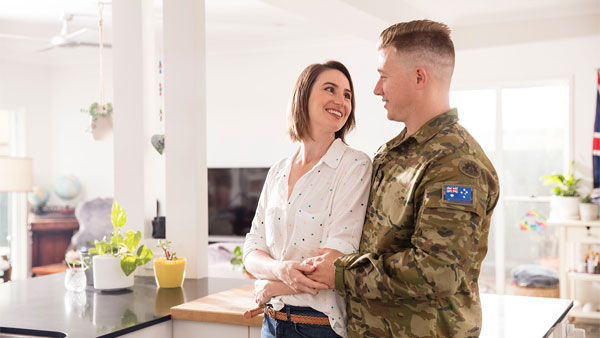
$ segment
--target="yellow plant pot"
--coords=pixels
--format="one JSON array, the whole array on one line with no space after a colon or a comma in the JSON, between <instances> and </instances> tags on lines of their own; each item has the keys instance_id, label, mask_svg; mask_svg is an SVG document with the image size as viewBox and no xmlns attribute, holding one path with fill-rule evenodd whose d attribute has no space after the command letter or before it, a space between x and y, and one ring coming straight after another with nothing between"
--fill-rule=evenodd
<instances>
[{"instance_id":1,"label":"yellow plant pot","mask_svg":"<svg viewBox=\"0 0 600 338\"><path fill-rule=\"evenodd\" d=\"M160 257L153 260L154 267L155 277L158 287L163 288L174 288L181 287L183 283L185 276L185 271L186 259L177 257L175 260L169 261L164 257Z\"/></svg>"}]
</instances>

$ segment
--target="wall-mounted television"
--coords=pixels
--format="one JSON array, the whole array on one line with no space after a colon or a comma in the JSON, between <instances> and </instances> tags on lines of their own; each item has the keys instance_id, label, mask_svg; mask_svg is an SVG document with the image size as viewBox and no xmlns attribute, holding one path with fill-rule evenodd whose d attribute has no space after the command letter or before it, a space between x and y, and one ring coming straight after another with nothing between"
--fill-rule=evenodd
<instances>
[{"instance_id":1,"label":"wall-mounted television","mask_svg":"<svg viewBox=\"0 0 600 338\"><path fill-rule=\"evenodd\" d=\"M269 168L208 168L208 214L209 242L226 241L241 241L251 227L264 182L266 178Z\"/></svg>"}]
</instances>

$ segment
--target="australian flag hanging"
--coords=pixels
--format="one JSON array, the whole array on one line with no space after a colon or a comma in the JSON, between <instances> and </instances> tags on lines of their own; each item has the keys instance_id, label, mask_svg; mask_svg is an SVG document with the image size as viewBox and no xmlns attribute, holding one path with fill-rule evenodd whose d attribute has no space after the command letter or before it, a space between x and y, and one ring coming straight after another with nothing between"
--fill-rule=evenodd
<instances>
[{"instance_id":1,"label":"australian flag hanging","mask_svg":"<svg viewBox=\"0 0 600 338\"><path fill-rule=\"evenodd\" d=\"M598 83L597 92L597 99L595 121L593 139L593 152L592 150L593 158L593 182L594 188L600 188L600 68L597 71L597 85Z\"/></svg>"}]
</instances>

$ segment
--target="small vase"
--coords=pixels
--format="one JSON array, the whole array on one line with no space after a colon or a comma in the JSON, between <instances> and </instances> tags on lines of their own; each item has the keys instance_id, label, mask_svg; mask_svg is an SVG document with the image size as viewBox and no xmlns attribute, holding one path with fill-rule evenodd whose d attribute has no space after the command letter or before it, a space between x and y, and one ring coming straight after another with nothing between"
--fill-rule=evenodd
<instances>
[{"instance_id":1,"label":"small vase","mask_svg":"<svg viewBox=\"0 0 600 338\"><path fill-rule=\"evenodd\" d=\"M581 219L583 221L590 221L597 220L598 216L598 206L597 204L589 203L582 203L578 205L580 206L579 207Z\"/></svg>"},{"instance_id":2,"label":"small vase","mask_svg":"<svg viewBox=\"0 0 600 338\"><path fill-rule=\"evenodd\" d=\"M95 120L90 117L90 125L92 133L93 139L98 141L101 140L105 140L109 138L112 134L113 130L113 123L111 115L106 115L104 116L97 116Z\"/></svg>"},{"instance_id":3,"label":"small vase","mask_svg":"<svg viewBox=\"0 0 600 338\"><path fill-rule=\"evenodd\" d=\"M86 286L87 278L86 280L85 270L82 268L72 268L66 270L65 278L64 283L66 290L76 292L80 292L85 290Z\"/></svg>"}]
</instances>

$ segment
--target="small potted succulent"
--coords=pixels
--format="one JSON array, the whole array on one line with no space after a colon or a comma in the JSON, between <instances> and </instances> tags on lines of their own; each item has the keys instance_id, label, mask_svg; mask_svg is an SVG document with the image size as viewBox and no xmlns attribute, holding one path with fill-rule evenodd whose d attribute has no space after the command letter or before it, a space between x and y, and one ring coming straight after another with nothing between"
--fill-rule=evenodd
<instances>
[{"instance_id":1,"label":"small potted succulent","mask_svg":"<svg viewBox=\"0 0 600 338\"><path fill-rule=\"evenodd\" d=\"M574 161L570 163L568 175L556 174L541 176L544 181L544 185L556 185L552 190L553 194L551 201L551 214L550 218L569 219L579 219L579 194L577 190L577 187L581 179L574 179L573 172Z\"/></svg>"},{"instance_id":2,"label":"small potted succulent","mask_svg":"<svg viewBox=\"0 0 600 338\"><path fill-rule=\"evenodd\" d=\"M581 220L586 221L590 221L598 219L598 212L599 208L597 204L594 203L590 194L587 194L581 201L579 205L579 209L581 218Z\"/></svg>"},{"instance_id":3,"label":"small potted succulent","mask_svg":"<svg viewBox=\"0 0 600 338\"><path fill-rule=\"evenodd\" d=\"M90 117L90 129L94 140L103 140L112 134L113 126L112 116L113 110L112 103L102 104L97 103L99 102L93 102L88 109L81 109L81 112L89 113Z\"/></svg>"},{"instance_id":4,"label":"small potted succulent","mask_svg":"<svg viewBox=\"0 0 600 338\"><path fill-rule=\"evenodd\" d=\"M163 250L165 257L159 257L154 259L154 269L156 282L159 288L176 288L182 286L185 276L186 258L177 257L176 252L172 249L170 240L159 240L157 247Z\"/></svg>"},{"instance_id":5,"label":"small potted succulent","mask_svg":"<svg viewBox=\"0 0 600 338\"><path fill-rule=\"evenodd\" d=\"M117 290L133 286L134 282L133 273L137 266L141 266L152 260L153 255L152 251L144 245L138 246L142 236L140 231L128 230L123 238L120 228L125 225L127 217L125 212L121 206L114 199L111 212L111 221L115 230L110 235L110 239L105 238L100 241L95 241L95 247L89 250L89 254L97 254L92 258L93 268L94 288L101 290Z\"/></svg>"},{"instance_id":6,"label":"small potted succulent","mask_svg":"<svg viewBox=\"0 0 600 338\"><path fill-rule=\"evenodd\" d=\"M83 291L85 289L87 282L85 271L87 267L85 263L80 254L74 251L70 250L65 255L65 261L68 267L66 271L64 282L64 286L68 291L79 292Z\"/></svg>"}]
</instances>

